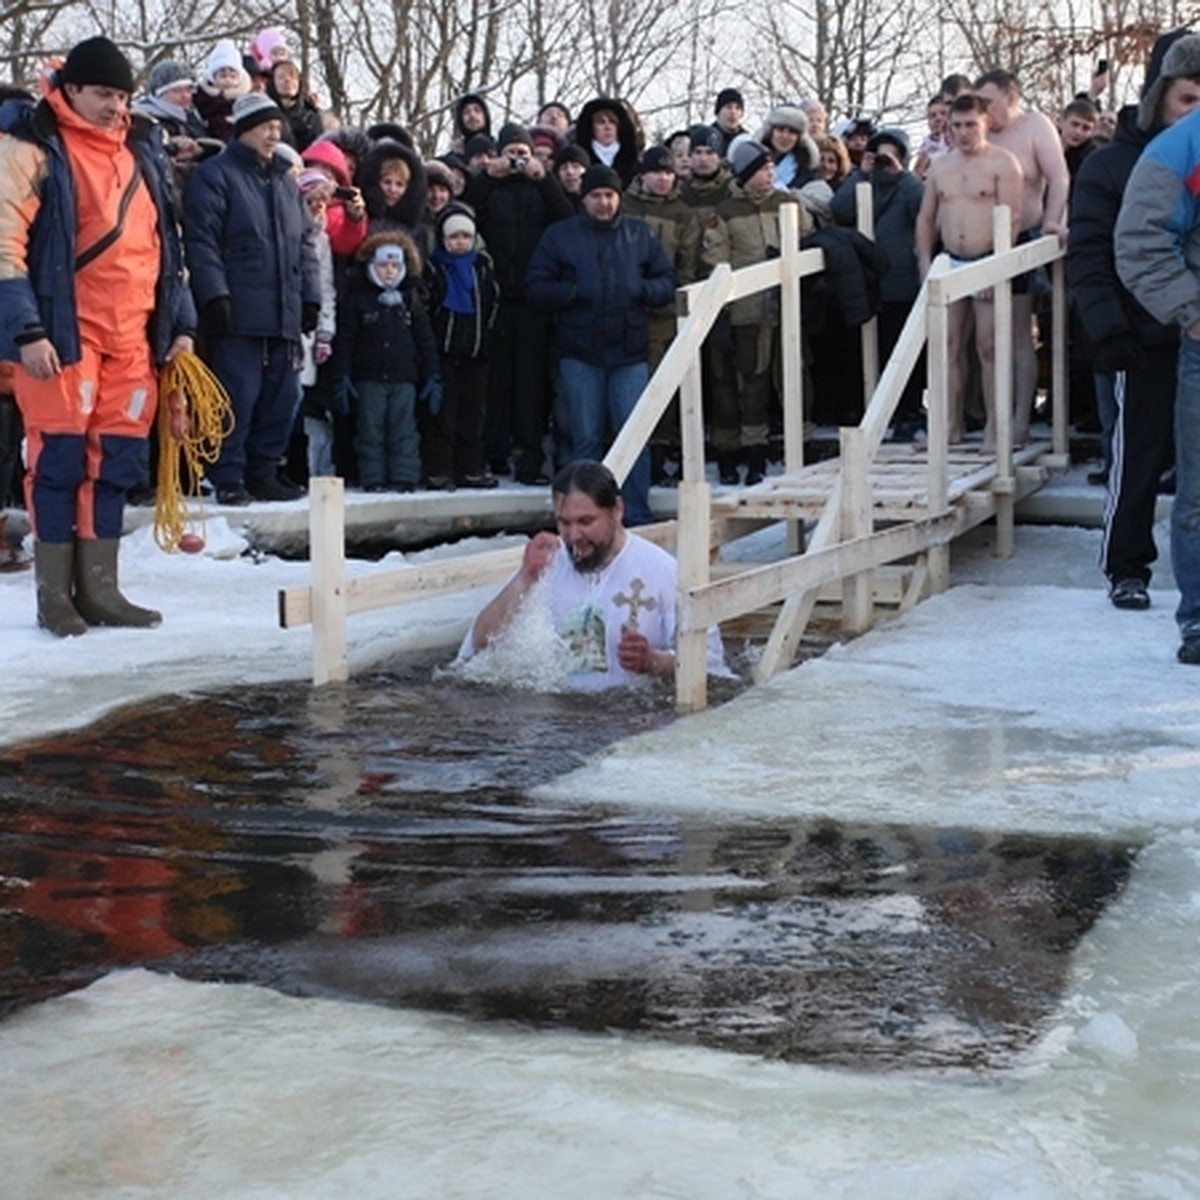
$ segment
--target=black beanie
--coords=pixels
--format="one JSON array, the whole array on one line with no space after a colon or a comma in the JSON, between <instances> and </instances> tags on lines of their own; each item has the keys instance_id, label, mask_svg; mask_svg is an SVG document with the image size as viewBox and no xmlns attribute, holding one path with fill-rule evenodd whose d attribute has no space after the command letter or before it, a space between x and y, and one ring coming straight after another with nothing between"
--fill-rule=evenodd
<instances>
[{"instance_id":1,"label":"black beanie","mask_svg":"<svg viewBox=\"0 0 1200 1200\"><path fill-rule=\"evenodd\" d=\"M518 144L525 145L532 151L534 147L532 139L527 129L523 126L513 121L502 125L496 140L501 153L509 145Z\"/></svg>"},{"instance_id":2,"label":"black beanie","mask_svg":"<svg viewBox=\"0 0 1200 1200\"><path fill-rule=\"evenodd\" d=\"M675 173L674 157L667 147L660 145L655 145L648 148L643 155L640 166L640 173L646 173L664 171Z\"/></svg>"},{"instance_id":3,"label":"black beanie","mask_svg":"<svg viewBox=\"0 0 1200 1200\"><path fill-rule=\"evenodd\" d=\"M720 110L728 103L736 103L744 109L745 107L743 95L738 89L732 87L728 87L721 90L717 95L715 107L715 112L719 114Z\"/></svg>"},{"instance_id":4,"label":"black beanie","mask_svg":"<svg viewBox=\"0 0 1200 1200\"><path fill-rule=\"evenodd\" d=\"M70 83L79 86L91 85L111 88L131 94L134 90L134 80L132 67L128 59L111 40L103 36L96 36L79 43L70 50L63 66L58 72L57 79L60 84Z\"/></svg>"},{"instance_id":5,"label":"black beanie","mask_svg":"<svg viewBox=\"0 0 1200 1200\"><path fill-rule=\"evenodd\" d=\"M623 187L620 175L612 168L600 164L596 164L589 167L584 173L581 183L581 195L585 195L591 191L604 188L613 190L619 193L623 192Z\"/></svg>"}]
</instances>

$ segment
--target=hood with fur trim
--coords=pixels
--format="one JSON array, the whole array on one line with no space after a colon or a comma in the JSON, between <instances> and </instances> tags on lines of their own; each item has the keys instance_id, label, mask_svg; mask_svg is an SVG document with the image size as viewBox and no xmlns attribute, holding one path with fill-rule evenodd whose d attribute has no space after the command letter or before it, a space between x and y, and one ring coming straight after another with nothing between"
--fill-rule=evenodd
<instances>
[{"instance_id":1,"label":"hood with fur trim","mask_svg":"<svg viewBox=\"0 0 1200 1200\"><path fill-rule=\"evenodd\" d=\"M390 229L368 236L357 251L355 257L360 263L367 264L371 262L377 249L385 245L396 245L402 248L405 256L406 274L406 282L418 280L423 270L421 256L412 237L401 229Z\"/></svg>"},{"instance_id":2,"label":"hood with fur trim","mask_svg":"<svg viewBox=\"0 0 1200 1200\"><path fill-rule=\"evenodd\" d=\"M594 135L593 122L598 111L606 110L615 113L618 124L618 141L621 146L616 159L621 162L636 161L641 156L643 139L640 128L629 108L623 101L614 98L597 97L584 104L575 125L573 140L590 154Z\"/></svg>"},{"instance_id":3,"label":"hood with fur trim","mask_svg":"<svg viewBox=\"0 0 1200 1200\"><path fill-rule=\"evenodd\" d=\"M418 228L427 200L427 176L422 158L414 149L386 138L374 145L359 164L355 177L355 183L363 193L372 229L383 226L401 226L408 229ZM379 186L381 164L391 159L401 159L409 169L409 182L404 194L396 204L391 206L387 205Z\"/></svg>"}]
</instances>

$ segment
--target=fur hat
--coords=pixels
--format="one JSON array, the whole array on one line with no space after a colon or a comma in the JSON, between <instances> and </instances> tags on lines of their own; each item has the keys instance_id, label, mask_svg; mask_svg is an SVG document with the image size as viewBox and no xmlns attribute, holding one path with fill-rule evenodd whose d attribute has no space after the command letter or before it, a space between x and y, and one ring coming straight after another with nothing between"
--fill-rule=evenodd
<instances>
[{"instance_id":1,"label":"fur hat","mask_svg":"<svg viewBox=\"0 0 1200 1200\"><path fill-rule=\"evenodd\" d=\"M407 267L407 274L414 279L420 276L422 268L420 255L415 243L409 235L400 229L391 229L368 236L360 246L355 256L359 262L369 264L374 260L377 250L382 246L397 246L402 249Z\"/></svg>"},{"instance_id":2,"label":"fur hat","mask_svg":"<svg viewBox=\"0 0 1200 1200\"><path fill-rule=\"evenodd\" d=\"M1161 70L1146 88L1138 106L1137 126L1144 132L1149 132L1161 124L1160 105L1170 82L1178 78L1200 78L1200 35L1183 33L1176 36L1161 59Z\"/></svg>"},{"instance_id":3,"label":"fur hat","mask_svg":"<svg viewBox=\"0 0 1200 1200\"><path fill-rule=\"evenodd\" d=\"M723 147L723 141L721 135L713 126L705 124L697 124L691 126L688 131L691 151L702 149L709 149L721 155Z\"/></svg>"},{"instance_id":4,"label":"fur hat","mask_svg":"<svg viewBox=\"0 0 1200 1200\"><path fill-rule=\"evenodd\" d=\"M589 167L584 173L581 184L581 195L585 195L594 190L606 188L621 193L623 188L620 175L612 168L600 164L596 164Z\"/></svg>"},{"instance_id":5,"label":"fur hat","mask_svg":"<svg viewBox=\"0 0 1200 1200\"><path fill-rule=\"evenodd\" d=\"M744 109L745 105L743 94L737 88L731 87L727 87L720 90L717 95L714 112L719 114L720 110L728 103L735 103Z\"/></svg>"},{"instance_id":6,"label":"fur hat","mask_svg":"<svg viewBox=\"0 0 1200 1200\"><path fill-rule=\"evenodd\" d=\"M284 120L284 113L265 93L252 92L246 95L241 96L235 101L232 109L233 135L238 137L261 124L273 120Z\"/></svg>"},{"instance_id":7,"label":"fur hat","mask_svg":"<svg viewBox=\"0 0 1200 1200\"><path fill-rule=\"evenodd\" d=\"M797 105L781 104L771 109L764 122L765 128L782 127L791 129L802 135L808 134L808 117L804 110Z\"/></svg>"},{"instance_id":8,"label":"fur hat","mask_svg":"<svg viewBox=\"0 0 1200 1200\"><path fill-rule=\"evenodd\" d=\"M403 126L395 122L378 122L368 127L365 134L372 142L376 142L387 139L399 142L414 149L414 141L411 133Z\"/></svg>"},{"instance_id":9,"label":"fur hat","mask_svg":"<svg viewBox=\"0 0 1200 1200\"><path fill-rule=\"evenodd\" d=\"M156 65L151 71L148 80L148 91L151 96L160 97L167 91L182 84L194 84L193 74L186 65L175 60L164 60Z\"/></svg>"},{"instance_id":10,"label":"fur hat","mask_svg":"<svg viewBox=\"0 0 1200 1200\"><path fill-rule=\"evenodd\" d=\"M69 83L78 86L101 86L132 94L135 86L131 62L109 38L98 36L79 42L70 50L64 63L57 73L57 79L60 84Z\"/></svg>"},{"instance_id":11,"label":"fur hat","mask_svg":"<svg viewBox=\"0 0 1200 1200\"><path fill-rule=\"evenodd\" d=\"M665 171L675 173L674 157L666 146L656 145L648 148L643 155L640 165L640 170L642 174Z\"/></svg>"},{"instance_id":12,"label":"fur hat","mask_svg":"<svg viewBox=\"0 0 1200 1200\"><path fill-rule=\"evenodd\" d=\"M767 162L771 160L770 152L762 143L751 138L737 139L730 149L730 164L734 179L739 185L743 185Z\"/></svg>"},{"instance_id":13,"label":"fur hat","mask_svg":"<svg viewBox=\"0 0 1200 1200\"><path fill-rule=\"evenodd\" d=\"M217 43L205 62L203 75L205 82L211 83L217 71L224 69L235 69L241 74L244 70L242 59L233 41L228 39L223 39Z\"/></svg>"},{"instance_id":14,"label":"fur hat","mask_svg":"<svg viewBox=\"0 0 1200 1200\"><path fill-rule=\"evenodd\" d=\"M445 162L434 160L426 160L424 164L429 185L437 184L453 192L454 181L451 169Z\"/></svg>"}]
</instances>

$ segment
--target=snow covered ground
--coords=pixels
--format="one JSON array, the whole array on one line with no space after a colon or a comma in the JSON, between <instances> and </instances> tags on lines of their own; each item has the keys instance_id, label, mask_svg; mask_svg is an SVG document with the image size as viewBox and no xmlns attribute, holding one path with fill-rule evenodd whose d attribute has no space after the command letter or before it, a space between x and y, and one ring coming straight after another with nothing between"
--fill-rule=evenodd
<instances>
[{"instance_id":1,"label":"snow covered ground","mask_svg":"<svg viewBox=\"0 0 1200 1200\"><path fill-rule=\"evenodd\" d=\"M622 1038L534 1032L327 1000L296 1000L248 986L194 984L132 970L21 1013L0 1026L0 1156L6 1165L3 1195L19 1200L126 1197L523 1197L730 1199L734 1197L1169 1197L1200 1196L1200 1048L1195 1003L1200 973L1200 670L1178 665L1168 570L1158 572L1149 613L1119 613L1108 605L1095 564L1100 535L1095 530L1019 527L1015 560L991 560L984 530L956 555L953 590L724 706L614 747L589 766L548 786L556 796L725 815L749 812L1113 836L1143 844L1129 886L1077 951L1073 986L1036 1048L1011 1072L861 1075ZM7 742L90 721L111 705L147 696L308 674L309 633L276 628L274 590L305 580L304 564L160 555L144 533L123 547L123 580L133 599L161 607L167 620L156 632L91 630L82 640L58 641L34 630L31 576L0 576L0 629L5 685L0 694L0 736ZM464 596L352 619L352 659L358 668L409 648L452 647L482 596ZM218 555L236 539L212 521L208 539Z\"/></svg>"}]
</instances>

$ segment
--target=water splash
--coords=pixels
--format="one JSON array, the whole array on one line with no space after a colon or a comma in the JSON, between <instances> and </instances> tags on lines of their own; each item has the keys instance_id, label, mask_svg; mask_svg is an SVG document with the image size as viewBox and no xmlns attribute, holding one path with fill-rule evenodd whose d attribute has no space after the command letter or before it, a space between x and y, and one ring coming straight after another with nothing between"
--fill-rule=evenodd
<instances>
[{"instance_id":1,"label":"water splash","mask_svg":"<svg viewBox=\"0 0 1200 1200\"><path fill-rule=\"evenodd\" d=\"M488 646L468 659L458 659L438 673L471 683L544 693L556 693L568 690L569 649L555 629L547 600L547 587L544 576L527 595L510 624L492 639Z\"/></svg>"}]
</instances>

